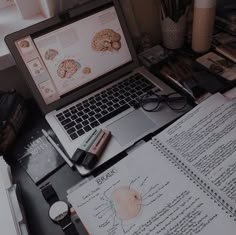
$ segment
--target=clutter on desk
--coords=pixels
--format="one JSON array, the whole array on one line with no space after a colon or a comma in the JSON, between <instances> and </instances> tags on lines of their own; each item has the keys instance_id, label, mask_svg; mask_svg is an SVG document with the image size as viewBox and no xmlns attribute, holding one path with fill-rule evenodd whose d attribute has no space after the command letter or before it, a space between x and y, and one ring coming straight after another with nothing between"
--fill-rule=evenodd
<instances>
[{"instance_id":1,"label":"clutter on desk","mask_svg":"<svg viewBox=\"0 0 236 235\"><path fill-rule=\"evenodd\" d=\"M180 0L182 1L175 1L177 0L170 1L166 0L162 0L161 3L161 11L160 9L161 17L161 28L163 43L164 46L169 49L175 49L179 48L183 46L186 34L187 19L186 16L186 10L190 2L191 1Z\"/></svg>"},{"instance_id":2,"label":"clutter on desk","mask_svg":"<svg viewBox=\"0 0 236 235\"><path fill-rule=\"evenodd\" d=\"M193 19L192 40L192 50L198 53L204 53L208 51L211 47L212 38L214 27L215 18L216 6L216 0L204 0L206 1L199 0L195 0L194 2Z\"/></svg>"},{"instance_id":3,"label":"clutter on desk","mask_svg":"<svg viewBox=\"0 0 236 235\"><path fill-rule=\"evenodd\" d=\"M46 121L42 120L38 125L38 126L32 129L30 128L25 129L24 133L20 135L13 149L10 154L15 157L16 161L18 161L23 168L34 182L37 185L42 182L45 178L54 172L64 164L64 161L56 150L43 134L41 131L42 128L49 131L50 129ZM59 140L57 143L60 146ZM54 134L53 138L56 137Z\"/></svg>"},{"instance_id":4,"label":"clutter on desk","mask_svg":"<svg viewBox=\"0 0 236 235\"><path fill-rule=\"evenodd\" d=\"M28 232L24 213L23 206L19 193L19 185L13 184L11 172L10 167L6 163L2 156L0 156L0 209L1 207L0 214L0 226L1 234L8 235L28 235Z\"/></svg>"},{"instance_id":5,"label":"clutter on desk","mask_svg":"<svg viewBox=\"0 0 236 235\"><path fill-rule=\"evenodd\" d=\"M217 10L216 15L215 26L221 30L225 32L227 32L235 36L236 36L236 4L234 3L229 3L231 4L226 4L222 7Z\"/></svg>"},{"instance_id":6,"label":"clutter on desk","mask_svg":"<svg viewBox=\"0 0 236 235\"><path fill-rule=\"evenodd\" d=\"M25 120L27 112L27 109L23 97L14 90L7 92L0 91L0 114L1 112L0 119L0 154L6 154L14 142L19 133L20 130Z\"/></svg>"},{"instance_id":7,"label":"clutter on desk","mask_svg":"<svg viewBox=\"0 0 236 235\"><path fill-rule=\"evenodd\" d=\"M96 165L100 158L102 154L102 153L106 146L111 136L111 132L108 130L99 128L95 128L85 139L77 149L72 157L72 159L75 163L76 164L81 165L87 169L92 169Z\"/></svg>"},{"instance_id":8,"label":"clutter on desk","mask_svg":"<svg viewBox=\"0 0 236 235\"><path fill-rule=\"evenodd\" d=\"M138 55L139 59L143 65L149 68L153 65L154 65L167 58L168 56L171 52L168 50L164 48L160 45L157 45L153 47L145 50Z\"/></svg>"},{"instance_id":9,"label":"clutter on desk","mask_svg":"<svg viewBox=\"0 0 236 235\"><path fill-rule=\"evenodd\" d=\"M224 81L221 81L217 76L213 74L205 68L197 63L196 62L194 57L182 52L178 52L170 54L168 58L164 60L155 66L152 67L152 72L161 78L167 83L171 86L178 91L183 93L187 95L190 99L196 103L199 103L211 95L219 91L224 85Z\"/></svg>"},{"instance_id":10,"label":"clutter on desk","mask_svg":"<svg viewBox=\"0 0 236 235\"><path fill-rule=\"evenodd\" d=\"M222 32L217 34L214 37L214 42L215 50L235 63L236 63L236 36L233 36L227 33Z\"/></svg>"},{"instance_id":11,"label":"clutter on desk","mask_svg":"<svg viewBox=\"0 0 236 235\"><path fill-rule=\"evenodd\" d=\"M198 58L197 57L197 62L198 62L204 66L212 72L212 73L220 76L227 81L235 81L236 79L236 64L231 61L228 59L217 54L213 52L210 52L206 54Z\"/></svg>"}]
</instances>

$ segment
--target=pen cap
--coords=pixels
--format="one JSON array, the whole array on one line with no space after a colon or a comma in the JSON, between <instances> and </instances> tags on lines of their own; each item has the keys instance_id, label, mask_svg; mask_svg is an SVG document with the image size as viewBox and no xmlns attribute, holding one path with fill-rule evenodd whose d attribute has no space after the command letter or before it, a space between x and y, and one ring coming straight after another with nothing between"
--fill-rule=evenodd
<instances>
[{"instance_id":1,"label":"pen cap","mask_svg":"<svg viewBox=\"0 0 236 235\"><path fill-rule=\"evenodd\" d=\"M97 163L99 159L96 155L88 152L83 160L82 165L87 169L92 169Z\"/></svg>"},{"instance_id":2,"label":"pen cap","mask_svg":"<svg viewBox=\"0 0 236 235\"><path fill-rule=\"evenodd\" d=\"M77 148L71 159L74 163L81 164L86 154L86 152L84 150Z\"/></svg>"}]
</instances>

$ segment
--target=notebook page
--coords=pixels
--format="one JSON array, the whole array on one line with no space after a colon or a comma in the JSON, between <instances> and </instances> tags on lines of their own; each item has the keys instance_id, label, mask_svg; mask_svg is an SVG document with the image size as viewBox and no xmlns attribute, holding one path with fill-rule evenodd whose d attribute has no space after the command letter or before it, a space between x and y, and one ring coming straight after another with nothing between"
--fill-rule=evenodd
<instances>
[{"instance_id":1,"label":"notebook page","mask_svg":"<svg viewBox=\"0 0 236 235\"><path fill-rule=\"evenodd\" d=\"M235 234L236 224L218 205L205 194L185 175L175 166L171 164L165 156L149 142L137 149L124 159L97 177L68 195L68 199L75 209L83 224L91 235L119 235L123 234L132 235L152 235L156 234L165 235L185 235L190 234L207 235L211 234L218 235L226 234L231 235Z\"/></svg>"},{"instance_id":2,"label":"notebook page","mask_svg":"<svg viewBox=\"0 0 236 235\"><path fill-rule=\"evenodd\" d=\"M168 128L155 137L158 141L189 167L194 173L199 175L204 181L209 183L214 190L218 192L219 196L229 203L231 207L234 207L234 214L236 214L235 210L236 208L236 137L236 100L224 102L224 100L217 94L196 107Z\"/></svg>"}]
</instances>

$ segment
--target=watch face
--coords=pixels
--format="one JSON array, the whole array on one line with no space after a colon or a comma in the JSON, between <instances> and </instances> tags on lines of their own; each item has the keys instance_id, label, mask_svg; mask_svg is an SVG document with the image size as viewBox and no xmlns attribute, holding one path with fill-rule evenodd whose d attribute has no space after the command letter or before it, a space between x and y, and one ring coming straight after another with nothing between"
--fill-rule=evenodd
<instances>
[{"instance_id":1,"label":"watch face","mask_svg":"<svg viewBox=\"0 0 236 235\"><path fill-rule=\"evenodd\" d=\"M58 201L56 202L50 207L49 212L49 216L53 221L58 222L65 218L67 215L69 211L69 207L68 207L67 203L66 203L63 201Z\"/></svg>"}]
</instances>

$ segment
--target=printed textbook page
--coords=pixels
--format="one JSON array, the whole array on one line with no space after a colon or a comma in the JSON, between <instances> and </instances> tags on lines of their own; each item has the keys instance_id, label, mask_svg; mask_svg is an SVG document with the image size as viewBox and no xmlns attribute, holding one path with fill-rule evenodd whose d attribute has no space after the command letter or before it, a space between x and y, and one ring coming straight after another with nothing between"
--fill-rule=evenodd
<instances>
[{"instance_id":1,"label":"printed textbook page","mask_svg":"<svg viewBox=\"0 0 236 235\"><path fill-rule=\"evenodd\" d=\"M207 235L211 234L218 235L226 234L231 235L235 234L236 224L220 207L197 186L179 169L167 159L165 155L150 142L148 142L132 152L132 153L102 174L92 180L68 195L68 199L76 211L82 222L90 235L119 235L123 234L132 235L152 235L156 234L165 235L185 235L190 234Z\"/></svg>"},{"instance_id":2,"label":"printed textbook page","mask_svg":"<svg viewBox=\"0 0 236 235\"><path fill-rule=\"evenodd\" d=\"M236 214L236 100L227 101L222 98L220 94L217 94L203 102L155 137L156 142L161 143L163 147L167 149L195 174L202 180L210 185L219 198L223 199L222 202L227 202L230 206L233 214Z\"/></svg>"}]
</instances>

